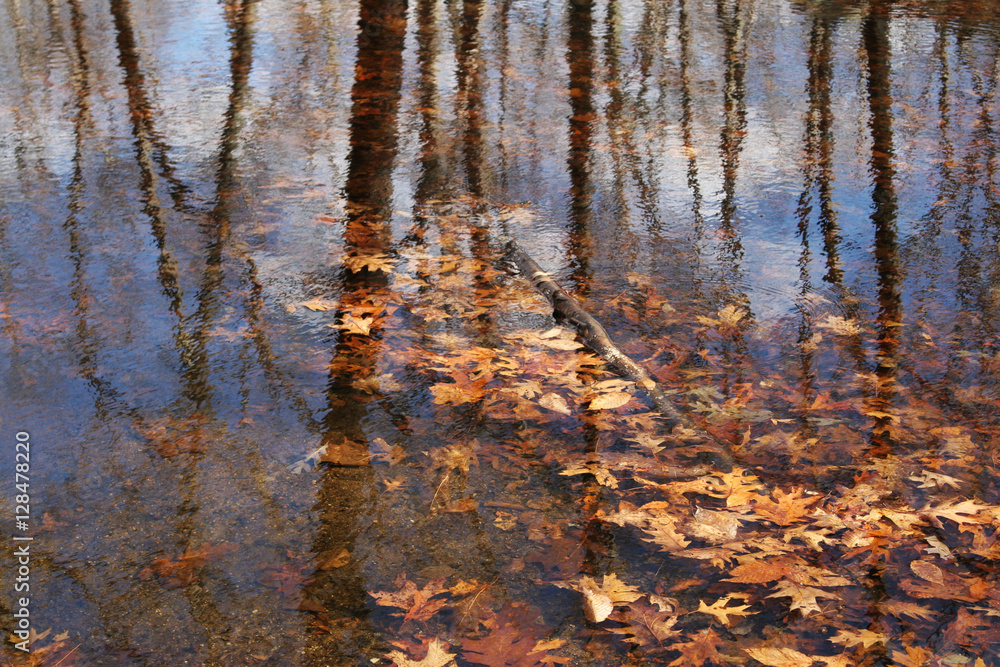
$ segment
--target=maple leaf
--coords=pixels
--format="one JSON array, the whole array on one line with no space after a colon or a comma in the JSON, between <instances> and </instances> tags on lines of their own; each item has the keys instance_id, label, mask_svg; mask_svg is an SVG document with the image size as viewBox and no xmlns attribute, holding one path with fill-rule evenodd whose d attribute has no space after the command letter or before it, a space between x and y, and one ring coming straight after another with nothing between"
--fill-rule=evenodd
<instances>
[{"instance_id":1,"label":"maple leaf","mask_svg":"<svg viewBox=\"0 0 1000 667\"><path fill-rule=\"evenodd\" d=\"M814 658L793 649L785 647L778 648L772 647L759 647L755 648L744 648L743 650L755 660L769 667L808 667L814 662Z\"/></svg>"},{"instance_id":2,"label":"maple leaf","mask_svg":"<svg viewBox=\"0 0 1000 667\"><path fill-rule=\"evenodd\" d=\"M749 616L756 612L745 612L744 610L750 607L750 605L745 605L730 607L726 607L732 596L725 596L709 606L704 603L704 601L699 600L699 608L697 612L703 613L714 616L725 625L729 626L729 621L728 616Z\"/></svg>"},{"instance_id":3,"label":"maple leaf","mask_svg":"<svg viewBox=\"0 0 1000 667\"><path fill-rule=\"evenodd\" d=\"M394 592L380 591L375 592L369 591L370 595L375 598L377 605L395 607L406 610L405 613L393 613L392 616L403 616L403 622L414 620L424 622L428 620L446 604L447 600L431 600L437 596L447 593L443 578L431 581L423 589L418 589L415 583L407 580L405 573L401 573L396 579L395 584L398 590Z\"/></svg>"},{"instance_id":4,"label":"maple leaf","mask_svg":"<svg viewBox=\"0 0 1000 667\"><path fill-rule=\"evenodd\" d=\"M816 598L840 599L838 595L816 588L802 585L793 581L781 580L775 587L774 592L766 598L789 597L792 601L790 611L800 610L805 617L812 611L821 611Z\"/></svg>"},{"instance_id":5,"label":"maple leaf","mask_svg":"<svg viewBox=\"0 0 1000 667\"><path fill-rule=\"evenodd\" d=\"M406 654L399 651L395 651L391 652L384 657L392 661L398 667L444 667L454 662L455 655L447 653L446 648L449 644L435 637L428 645L426 654L424 658L419 660L409 658Z\"/></svg>"},{"instance_id":6,"label":"maple leaf","mask_svg":"<svg viewBox=\"0 0 1000 667\"><path fill-rule=\"evenodd\" d=\"M615 611L608 617L612 620L625 624L625 627L610 628L610 632L621 635L629 642L639 646L645 646L655 643L661 645L664 640L680 635L680 631L673 628L679 619L672 609L662 610L656 607L636 601L629 604L625 611Z\"/></svg>"},{"instance_id":7,"label":"maple leaf","mask_svg":"<svg viewBox=\"0 0 1000 667\"><path fill-rule=\"evenodd\" d=\"M667 667L700 667L707 662L722 664L726 661L717 649L724 643L711 627L695 634L694 641L674 644L669 647L680 652L681 656L669 663Z\"/></svg>"},{"instance_id":8,"label":"maple leaf","mask_svg":"<svg viewBox=\"0 0 1000 667\"><path fill-rule=\"evenodd\" d=\"M775 489L772 495L774 499L762 496L756 499L754 505L754 510L756 514L779 525L784 526L797 522L807 515L807 507L821 500L823 496L802 497L803 489L795 489L790 493L786 493L780 489Z\"/></svg>"}]
</instances>

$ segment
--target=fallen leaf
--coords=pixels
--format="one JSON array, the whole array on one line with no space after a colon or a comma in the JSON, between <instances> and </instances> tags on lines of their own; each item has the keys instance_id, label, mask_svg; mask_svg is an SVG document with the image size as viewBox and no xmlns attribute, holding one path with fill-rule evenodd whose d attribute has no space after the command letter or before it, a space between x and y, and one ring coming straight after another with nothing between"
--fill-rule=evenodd
<instances>
[{"instance_id":1,"label":"fallen leaf","mask_svg":"<svg viewBox=\"0 0 1000 667\"><path fill-rule=\"evenodd\" d=\"M566 415L570 415L571 411L566 401L562 396L551 392L545 394L538 400L538 404L546 409Z\"/></svg>"},{"instance_id":2,"label":"fallen leaf","mask_svg":"<svg viewBox=\"0 0 1000 667\"><path fill-rule=\"evenodd\" d=\"M427 653L423 659L418 660L409 658L407 655L399 651L395 651L391 652L384 657L387 659L392 660L397 667L444 667L454 662L455 654L449 654L446 650L449 644L435 637L428 645Z\"/></svg>"},{"instance_id":3,"label":"fallen leaf","mask_svg":"<svg viewBox=\"0 0 1000 667\"><path fill-rule=\"evenodd\" d=\"M790 611L799 610L805 616L814 611L821 611L816 598L822 597L829 599L840 599L837 594L813 587L807 586L792 581L784 580L777 583L773 593L766 598L785 597L791 598Z\"/></svg>"},{"instance_id":4,"label":"fallen leaf","mask_svg":"<svg viewBox=\"0 0 1000 667\"><path fill-rule=\"evenodd\" d=\"M447 592L443 584L445 579L439 579L431 581L421 589L417 588L416 584L406 579L405 573L401 573L396 579L395 584L398 590L393 592L383 591L369 591L370 595L375 598L377 605L394 607L404 609L406 613L394 613L393 616L403 616L403 622L410 620L427 621L447 604L447 600L435 600L431 599Z\"/></svg>"},{"instance_id":5,"label":"fallen leaf","mask_svg":"<svg viewBox=\"0 0 1000 667\"><path fill-rule=\"evenodd\" d=\"M615 392L600 395L592 400L588 407L593 410L614 409L623 406L632 399L632 395L624 392Z\"/></svg>"},{"instance_id":6,"label":"fallen leaf","mask_svg":"<svg viewBox=\"0 0 1000 667\"><path fill-rule=\"evenodd\" d=\"M814 662L813 658L793 649L785 647L781 648L763 647L756 648L744 648L743 650L752 658L765 665L772 667L808 667Z\"/></svg>"},{"instance_id":7,"label":"fallen leaf","mask_svg":"<svg viewBox=\"0 0 1000 667\"><path fill-rule=\"evenodd\" d=\"M742 610L748 609L751 605L740 605L732 607L725 607L732 598L729 596L725 596L709 606L704 603L704 601L699 600L699 607L698 612L714 616L725 625L729 626L729 621L728 616L750 616L755 612L746 612Z\"/></svg>"},{"instance_id":8,"label":"fallen leaf","mask_svg":"<svg viewBox=\"0 0 1000 667\"><path fill-rule=\"evenodd\" d=\"M789 493L784 492L780 488L776 488L772 495L774 499L762 496L755 500L754 510L756 514L781 526L785 526L802 520L807 514L808 507L822 500L822 496L802 497L803 489L796 489Z\"/></svg>"},{"instance_id":9,"label":"fallen leaf","mask_svg":"<svg viewBox=\"0 0 1000 667\"><path fill-rule=\"evenodd\" d=\"M673 644L669 647L680 652L681 656L669 663L667 667L700 667L707 662L719 664L725 664L723 656L718 652L718 648L723 642L711 627L695 633L693 641Z\"/></svg>"}]
</instances>

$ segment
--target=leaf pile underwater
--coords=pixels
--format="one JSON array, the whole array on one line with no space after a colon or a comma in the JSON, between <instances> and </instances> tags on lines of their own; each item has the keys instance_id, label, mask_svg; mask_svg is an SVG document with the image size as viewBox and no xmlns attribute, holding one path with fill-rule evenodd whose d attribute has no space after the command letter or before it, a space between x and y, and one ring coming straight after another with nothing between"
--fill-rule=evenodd
<instances>
[{"instance_id":1,"label":"leaf pile underwater","mask_svg":"<svg viewBox=\"0 0 1000 667\"><path fill-rule=\"evenodd\" d=\"M806 395L776 367L757 377L744 368L735 384L721 354L764 342L738 305L700 316L693 305L671 303L665 287L633 277L628 291L613 299L584 299L601 319L669 333L669 340L646 335L627 343L699 423L732 446L740 466L726 471L711 464L715 446L663 422L632 384L615 376L578 342L572 330L549 319L550 306L521 278L507 276L499 248L481 242L492 226L532 214L525 209L485 211L462 202L441 202L414 223L411 245L392 255L348 256L343 266L359 280L351 288L288 304L288 317L323 317L338 339L330 371L349 385L338 414L342 434L288 464L285 480L369 472L380 509L368 510L396 548L353 541L260 569L256 580L285 599L289 610L308 615L317 664L349 640L360 655L399 665L665 664L676 667L755 662L776 667L825 665L996 665L1000 590L996 569L1000 520L992 411L967 418L891 375L869 372L818 374ZM832 313L817 316L817 334L797 343L818 357L877 359L885 339L859 320ZM233 556L234 544L207 544L149 562L136 578L167 589L198 586L205 568ZM142 437L165 461L195 456L213 436L211 420L197 415L134 424ZM366 575L362 617L333 613L330 582L361 567ZM75 664L66 633L40 638L29 664ZM396 429L373 434L349 407L360 399L362 410L394 413ZM894 325L901 338L911 328L930 349L941 336L927 321ZM909 369L916 378L935 358L927 353Z\"/></svg>"},{"instance_id":2,"label":"leaf pile underwater","mask_svg":"<svg viewBox=\"0 0 1000 667\"><path fill-rule=\"evenodd\" d=\"M962 418L891 375L861 371L815 384L807 400L778 377L752 377L723 389L714 383L726 374L715 351L755 335L736 305L707 316L683 312L652 285L636 279L627 295L606 302L598 312L606 322L633 319L670 334L670 341L650 340L634 345L656 374L712 433L731 441L741 466L725 472L705 462L713 447L665 425L631 384L614 376L566 329L544 321L549 306L520 279L503 279L496 249L469 252L490 220L467 211L433 218L438 228L415 234L440 234L443 252L431 255L418 246L401 250L396 260L352 258L352 271L387 272L386 286L354 294L331 325L344 333L335 366L375 400L387 400L400 388L396 377L421 375L436 407L432 414L407 419L402 446L387 433L364 446L387 495L405 494L419 522L450 514L465 516L494 548L493 579L480 578L454 565L446 577L400 564L396 580L370 592L376 626L397 649L382 655L398 665L515 665L661 663L676 667L756 661L771 666L899 664L983 665L996 663L1000 592L996 574L1000 517L992 422ZM804 345L819 355L876 356L884 339L859 321L830 312ZM350 441L311 453L312 460L343 463ZM896 325L894 333L914 328L929 347L938 336L929 322ZM556 473L550 497L524 481ZM474 330L486 316L508 324L498 335ZM450 442L445 434L458 423L478 436ZM536 313L539 327L519 328L516 311ZM384 348L380 368L364 363L375 345ZM411 444L423 439L439 443L416 453ZM440 528L444 548L468 549L448 542L451 531ZM531 214L507 210L499 218Z\"/></svg>"}]
</instances>

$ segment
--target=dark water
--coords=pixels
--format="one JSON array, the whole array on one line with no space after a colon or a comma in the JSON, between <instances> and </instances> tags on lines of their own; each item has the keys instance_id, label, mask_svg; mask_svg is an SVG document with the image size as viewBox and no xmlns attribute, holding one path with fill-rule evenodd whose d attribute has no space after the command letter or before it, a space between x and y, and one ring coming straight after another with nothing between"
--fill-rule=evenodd
<instances>
[{"instance_id":1,"label":"dark water","mask_svg":"<svg viewBox=\"0 0 1000 667\"><path fill-rule=\"evenodd\" d=\"M1000 19L992 2L933 3L655 0L269 1L4 0L0 12L0 324L5 507L14 508L14 434L30 433L30 528L21 532L6 518L4 535L32 535L31 610L36 665L389 664L390 642L444 637L458 653L464 638L484 636L475 615L517 611L530 640L562 639L561 664L666 664L678 656L633 648L585 620L576 593L546 583L608 573L663 591L691 572L632 533L592 519L633 497L598 475L562 475L594 451L625 457L638 436L662 433L640 394L619 411L587 411L591 383L614 379L575 350L546 347L536 336L554 327L546 305L502 258L502 241L512 235L598 317L625 349L676 391L676 404L735 447L737 462L771 484L829 492L891 462L909 474L923 465L961 481L964 496L995 505L1000 361L1000 200L997 71L1000 64ZM450 607L428 621L396 618L369 593L395 590L400 573L418 584L490 583L476 612ZM997 664L995 637L981 652L931 626L887 629L880 656L853 652L850 664L885 664L908 643L926 647L947 664ZM831 605L812 629L776 611L734 641L809 632L814 652L846 651L819 630L876 627ZM8 630L16 603L14 543L7 539L0 602ZM989 594L971 612L995 635L1000 598ZM967 442L951 467L928 462L926 449ZM933 499L903 480L895 495L918 508ZM708 581L681 604L721 597ZM695 465L667 449L655 465ZM548 393L566 400L566 411L537 405ZM952 600L935 627L957 614Z\"/></svg>"}]
</instances>

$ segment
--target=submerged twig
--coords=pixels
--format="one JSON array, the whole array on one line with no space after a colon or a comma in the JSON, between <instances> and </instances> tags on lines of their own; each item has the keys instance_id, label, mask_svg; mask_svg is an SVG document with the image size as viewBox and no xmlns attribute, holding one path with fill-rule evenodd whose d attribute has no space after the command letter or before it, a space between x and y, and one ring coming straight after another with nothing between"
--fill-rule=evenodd
<instances>
[{"instance_id":1,"label":"submerged twig","mask_svg":"<svg viewBox=\"0 0 1000 667\"><path fill-rule=\"evenodd\" d=\"M506 246L506 250L521 272L550 302L555 313L575 326L587 346L602 358L621 375L635 382L649 397L657 410L678 425L692 432L697 437L713 442L721 447L721 462L731 467L734 463L729 444L713 436L681 412L669 399L661 386L646 369L620 350L600 323L582 307L577 300L566 292L514 241L510 239Z\"/></svg>"}]
</instances>

